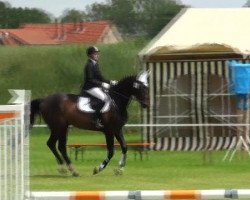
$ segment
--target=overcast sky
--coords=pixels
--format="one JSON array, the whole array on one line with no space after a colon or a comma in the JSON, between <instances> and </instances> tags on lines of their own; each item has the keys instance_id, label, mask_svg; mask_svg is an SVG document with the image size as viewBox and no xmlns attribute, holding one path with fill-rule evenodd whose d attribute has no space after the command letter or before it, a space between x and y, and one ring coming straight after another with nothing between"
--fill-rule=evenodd
<instances>
[{"instance_id":1,"label":"overcast sky","mask_svg":"<svg viewBox=\"0 0 250 200\"><path fill-rule=\"evenodd\" d=\"M40 8L52 14L53 16L58 17L62 14L65 9L71 9L84 10L86 6L91 4L95 2L106 2L106 0L3 0L10 3L12 7L19 7ZM183 3L189 5L193 7L219 7L223 8L228 7L241 7L245 4L247 0L181 0ZM157 0L154 1L157 3Z\"/></svg>"}]
</instances>

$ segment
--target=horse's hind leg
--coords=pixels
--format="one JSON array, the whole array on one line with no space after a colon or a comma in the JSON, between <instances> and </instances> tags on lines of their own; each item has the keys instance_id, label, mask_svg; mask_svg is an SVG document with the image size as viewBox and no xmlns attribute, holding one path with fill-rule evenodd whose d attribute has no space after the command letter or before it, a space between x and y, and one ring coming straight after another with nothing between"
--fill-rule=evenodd
<instances>
[{"instance_id":1,"label":"horse's hind leg","mask_svg":"<svg viewBox=\"0 0 250 200\"><path fill-rule=\"evenodd\" d=\"M65 171L63 165L64 164L63 160L59 154L56 148L56 143L58 140L58 136L55 131L51 130L51 134L47 142L47 145L50 149L54 155L60 167L59 167L58 171L61 173L65 173Z\"/></svg>"},{"instance_id":2,"label":"horse's hind leg","mask_svg":"<svg viewBox=\"0 0 250 200\"><path fill-rule=\"evenodd\" d=\"M74 176L79 176L79 174L75 169L72 164L70 158L68 156L66 147L67 139L67 127L65 130L61 130L60 135L58 146L58 148L63 158L67 165L69 170L72 174Z\"/></svg>"}]
</instances>

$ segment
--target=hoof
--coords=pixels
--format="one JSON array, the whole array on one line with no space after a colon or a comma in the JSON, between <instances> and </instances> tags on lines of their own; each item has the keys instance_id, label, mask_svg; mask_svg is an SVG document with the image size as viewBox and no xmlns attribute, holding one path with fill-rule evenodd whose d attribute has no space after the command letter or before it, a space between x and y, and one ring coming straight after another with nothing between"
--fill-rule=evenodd
<instances>
[{"instance_id":1,"label":"hoof","mask_svg":"<svg viewBox=\"0 0 250 200\"><path fill-rule=\"evenodd\" d=\"M72 176L75 177L79 177L81 175L77 172L72 172Z\"/></svg>"},{"instance_id":2,"label":"hoof","mask_svg":"<svg viewBox=\"0 0 250 200\"><path fill-rule=\"evenodd\" d=\"M58 172L63 175L67 174L68 171L66 170L68 169L60 168L59 167Z\"/></svg>"},{"instance_id":3,"label":"hoof","mask_svg":"<svg viewBox=\"0 0 250 200\"><path fill-rule=\"evenodd\" d=\"M93 171L93 175L95 175L99 173L100 171L99 172L99 167L95 167Z\"/></svg>"},{"instance_id":4,"label":"hoof","mask_svg":"<svg viewBox=\"0 0 250 200\"><path fill-rule=\"evenodd\" d=\"M122 168L118 168L114 169L114 174L117 176L123 175L123 173L124 169Z\"/></svg>"}]
</instances>

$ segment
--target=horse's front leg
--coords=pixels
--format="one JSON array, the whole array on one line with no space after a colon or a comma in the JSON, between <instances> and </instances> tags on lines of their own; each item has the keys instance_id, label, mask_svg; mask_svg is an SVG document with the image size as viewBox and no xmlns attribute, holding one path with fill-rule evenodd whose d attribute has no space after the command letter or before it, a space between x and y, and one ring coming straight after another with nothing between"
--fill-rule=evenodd
<instances>
[{"instance_id":1,"label":"horse's front leg","mask_svg":"<svg viewBox=\"0 0 250 200\"><path fill-rule=\"evenodd\" d=\"M107 157L99 166L95 167L93 171L93 175L98 174L100 172L107 166L114 154L114 135L110 133L105 132L106 141L107 149Z\"/></svg>"},{"instance_id":2,"label":"horse's front leg","mask_svg":"<svg viewBox=\"0 0 250 200\"><path fill-rule=\"evenodd\" d=\"M121 158L118 165L118 168L114 170L115 174L117 175L121 175L123 172L124 168L126 164L127 150L127 144L126 144L122 130L122 128L117 135L116 133L115 136L121 147L122 153Z\"/></svg>"}]
</instances>

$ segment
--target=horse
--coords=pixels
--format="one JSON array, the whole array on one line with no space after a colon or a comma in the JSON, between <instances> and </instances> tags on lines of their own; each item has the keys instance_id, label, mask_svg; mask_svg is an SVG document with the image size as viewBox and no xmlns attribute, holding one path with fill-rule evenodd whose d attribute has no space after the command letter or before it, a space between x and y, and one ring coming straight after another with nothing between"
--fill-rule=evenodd
<instances>
[{"instance_id":1,"label":"horse","mask_svg":"<svg viewBox=\"0 0 250 200\"><path fill-rule=\"evenodd\" d=\"M47 145L54 155L57 161L59 173L67 173L68 170L73 176L79 176L68 155L66 147L67 141L68 129L70 125L82 129L103 132L105 136L107 149L107 157L102 161L100 165L94 168L93 173L94 175L99 173L107 166L114 154L114 139L115 137L121 147L122 155L115 173L119 174L123 172L126 162L127 148L122 129L128 119L127 109L129 104L133 97L140 103L141 107L145 108L149 106L148 78L149 72L145 71L135 75L128 76L120 80L117 84L112 86L108 92L108 94L112 102L109 111L102 113L102 127L97 127L93 122L93 115L96 113L83 112L78 109L78 100L81 95L69 94L64 94L60 93L51 95L44 98L35 99L31 101L30 112L30 123L33 127L36 116L40 115L47 125L50 130L50 136L47 142ZM56 144L58 141L58 148L56 148Z\"/></svg>"}]
</instances>

